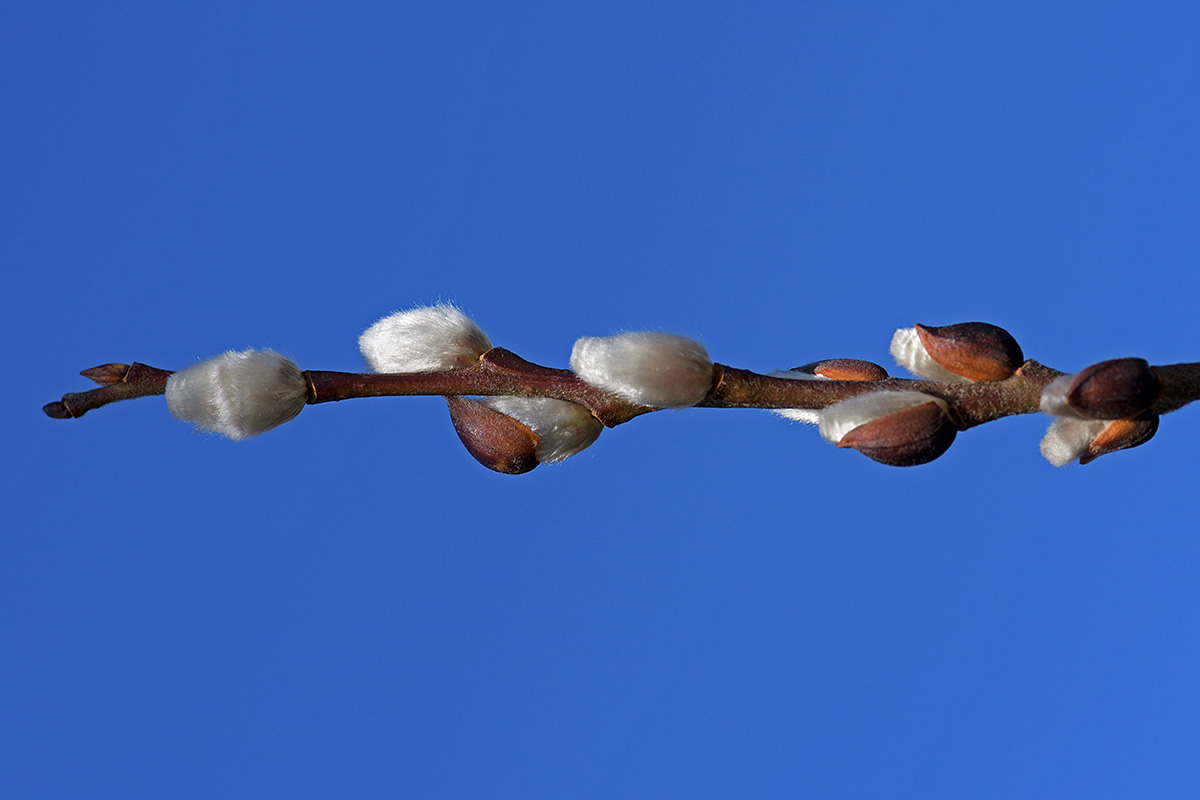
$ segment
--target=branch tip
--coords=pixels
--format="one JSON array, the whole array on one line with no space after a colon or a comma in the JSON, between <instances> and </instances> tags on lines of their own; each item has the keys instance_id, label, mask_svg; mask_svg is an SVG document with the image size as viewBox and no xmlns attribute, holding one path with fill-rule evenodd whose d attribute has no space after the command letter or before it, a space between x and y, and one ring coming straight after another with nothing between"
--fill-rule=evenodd
<instances>
[{"instance_id":1,"label":"branch tip","mask_svg":"<svg viewBox=\"0 0 1200 800\"><path fill-rule=\"evenodd\" d=\"M70 419L75 417L68 406L62 401L54 401L43 406L43 410L46 415L55 419Z\"/></svg>"}]
</instances>

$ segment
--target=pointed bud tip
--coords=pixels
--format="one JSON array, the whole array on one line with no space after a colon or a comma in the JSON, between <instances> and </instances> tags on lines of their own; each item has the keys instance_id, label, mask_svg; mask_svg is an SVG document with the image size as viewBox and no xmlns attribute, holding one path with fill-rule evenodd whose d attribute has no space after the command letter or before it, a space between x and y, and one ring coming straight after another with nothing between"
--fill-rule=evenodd
<instances>
[{"instance_id":1,"label":"pointed bud tip","mask_svg":"<svg viewBox=\"0 0 1200 800\"><path fill-rule=\"evenodd\" d=\"M122 382L130 370L129 364L111 363L80 371L80 375L89 379L100 385L110 385Z\"/></svg>"},{"instance_id":2,"label":"pointed bud tip","mask_svg":"<svg viewBox=\"0 0 1200 800\"><path fill-rule=\"evenodd\" d=\"M539 464L536 454L539 437L525 424L499 411L482 401L468 397L445 397L452 422L461 441L471 455L481 464L491 470L504 474L524 474L534 469Z\"/></svg>"}]
</instances>

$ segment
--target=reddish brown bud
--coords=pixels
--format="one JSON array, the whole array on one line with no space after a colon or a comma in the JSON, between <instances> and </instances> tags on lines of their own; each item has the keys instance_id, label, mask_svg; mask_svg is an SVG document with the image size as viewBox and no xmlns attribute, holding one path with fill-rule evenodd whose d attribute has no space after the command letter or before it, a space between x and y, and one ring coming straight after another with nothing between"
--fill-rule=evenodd
<instances>
[{"instance_id":1,"label":"reddish brown bud","mask_svg":"<svg viewBox=\"0 0 1200 800\"><path fill-rule=\"evenodd\" d=\"M997 326L981 322L967 322L938 327L915 325L920 342L932 359L944 369L973 381L1001 381L1011 376L1024 362L1024 356L1018 343L1007 331Z\"/></svg>"},{"instance_id":2,"label":"reddish brown bud","mask_svg":"<svg viewBox=\"0 0 1200 800\"><path fill-rule=\"evenodd\" d=\"M863 360L846 358L835 358L822 360L794 368L790 371L819 375L833 380L854 381L874 381L888 379L888 373L883 367L875 363Z\"/></svg>"},{"instance_id":3,"label":"reddish brown bud","mask_svg":"<svg viewBox=\"0 0 1200 800\"><path fill-rule=\"evenodd\" d=\"M882 416L853 429L840 439L837 447L849 447L857 450L875 461L892 466L911 466L927 463L942 455L954 441L957 431L940 405L932 401L915 407Z\"/></svg>"},{"instance_id":4,"label":"reddish brown bud","mask_svg":"<svg viewBox=\"0 0 1200 800\"><path fill-rule=\"evenodd\" d=\"M70 419L75 417L68 405L61 401L54 401L43 406L43 410L46 415L55 419Z\"/></svg>"},{"instance_id":5,"label":"reddish brown bud","mask_svg":"<svg viewBox=\"0 0 1200 800\"><path fill-rule=\"evenodd\" d=\"M1069 407L1084 418L1117 420L1137 416L1151 407L1158 393L1159 380L1146 360L1139 358L1123 358L1098 363L1083 370L1077 374L1067 391L1066 401Z\"/></svg>"},{"instance_id":6,"label":"reddish brown bud","mask_svg":"<svg viewBox=\"0 0 1200 800\"><path fill-rule=\"evenodd\" d=\"M1159 415L1151 410L1135 417L1116 420L1110 423L1093 439L1079 459L1080 464L1086 464L1103 455L1120 450L1136 447L1150 440L1155 434L1159 425Z\"/></svg>"},{"instance_id":7,"label":"reddish brown bud","mask_svg":"<svg viewBox=\"0 0 1200 800\"><path fill-rule=\"evenodd\" d=\"M110 363L81 371L80 375L89 379L100 385L110 385L124 381L130 369L129 365L117 363Z\"/></svg>"},{"instance_id":8,"label":"reddish brown bud","mask_svg":"<svg viewBox=\"0 0 1200 800\"><path fill-rule=\"evenodd\" d=\"M506 474L520 474L533 470L538 464L535 453L539 437L528 426L482 402L470 398L450 396L446 398L452 422L460 439L468 451L479 463L492 470Z\"/></svg>"}]
</instances>

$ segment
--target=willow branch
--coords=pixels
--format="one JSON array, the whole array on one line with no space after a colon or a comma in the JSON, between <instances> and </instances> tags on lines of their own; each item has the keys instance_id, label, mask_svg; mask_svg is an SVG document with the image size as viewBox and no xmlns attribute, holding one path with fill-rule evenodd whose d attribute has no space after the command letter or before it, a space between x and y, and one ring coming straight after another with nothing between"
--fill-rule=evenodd
<instances>
[{"instance_id":1,"label":"willow branch","mask_svg":"<svg viewBox=\"0 0 1200 800\"><path fill-rule=\"evenodd\" d=\"M1052 379L1064 374L1030 359L1006 380L993 382L949 383L893 378L875 381L819 380L798 382L716 363L712 390L697 407L819 410L852 397L879 391L915 390L944 399L958 428L963 430L1004 417L1038 412L1041 391ZM585 383L571 371L536 365L503 348L492 348L472 366L441 372L381 374L313 370L306 372L309 405L358 398L393 396L502 396L547 397L568 401L588 408L607 428L616 426L656 409L635 404ZM131 365L110 364L81 372L102 385L87 392L69 393L44 407L45 414L58 419L74 418L113 402L164 394L170 371L135 363ZM1152 410L1166 414L1200 398L1200 362L1154 367L1162 387Z\"/></svg>"}]
</instances>

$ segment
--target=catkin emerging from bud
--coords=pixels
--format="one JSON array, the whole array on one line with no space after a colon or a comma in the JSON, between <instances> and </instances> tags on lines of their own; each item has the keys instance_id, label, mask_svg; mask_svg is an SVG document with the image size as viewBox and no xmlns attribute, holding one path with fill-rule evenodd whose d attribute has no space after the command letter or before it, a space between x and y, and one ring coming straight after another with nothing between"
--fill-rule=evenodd
<instances>
[{"instance_id":1,"label":"catkin emerging from bud","mask_svg":"<svg viewBox=\"0 0 1200 800\"><path fill-rule=\"evenodd\" d=\"M481 400L467 397L450 396L445 398L453 425L461 441L472 456L481 464L491 470L505 474L523 474L536 468L539 462L536 456L536 450L539 438L527 425L512 417L500 412Z\"/></svg>"},{"instance_id":2,"label":"catkin emerging from bud","mask_svg":"<svg viewBox=\"0 0 1200 800\"><path fill-rule=\"evenodd\" d=\"M892 339L891 352L899 364L914 374L932 381L951 382L1001 381L1009 377L1022 365L1024 357L1019 345L1007 331L989 323L968 322L942 326L926 326L918 324L912 328L899 329Z\"/></svg>"},{"instance_id":3,"label":"catkin emerging from bud","mask_svg":"<svg viewBox=\"0 0 1200 800\"><path fill-rule=\"evenodd\" d=\"M1093 365L1077 375L1061 375L1044 387L1040 400L1040 410L1054 418L1040 444L1040 452L1054 466L1061 467L1077 459L1084 465L1102 455L1139 446L1150 440L1158 430L1159 414L1147 409L1138 410L1153 401L1153 393L1157 391L1157 380L1140 359L1123 359ZM1148 373L1154 380L1152 386L1144 376Z\"/></svg>"},{"instance_id":4,"label":"catkin emerging from bud","mask_svg":"<svg viewBox=\"0 0 1200 800\"><path fill-rule=\"evenodd\" d=\"M589 410L577 404L552 398L534 397L498 396L485 398L480 401L526 425L539 437L535 452L538 463L555 463L581 452L594 442L603 430L603 426Z\"/></svg>"},{"instance_id":5,"label":"catkin emerging from bud","mask_svg":"<svg viewBox=\"0 0 1200 800\"><path fill-rule=\"evenodd\" d=\"M584 337L575 342L570 361L571 367L584 381L639 405L663 408L685 408L697 404L707 396L713 381L713 365L704 346L689 338L657 332L634 332L605 337Z\"/></svg>"},{"instance_id":6,"label":"catkin emerging from bud","mask_svg":"<svg viewBox=\"0 0 1200 800\"><path fill-rule=\"evenodd\" d=\"M230 351L173 374L167 380L165 395L168 409L175 417L192 423L200 428L238 440L257 435L292 419L303 409L307 399L307 383L297 365L274 351L252 349L239 352Z\"/></svg>"},{"instance_id":7,"label":"catkin emerging from bud","mask_svg":"<svg viewBox=\"0 0 1200 800\"><path fill-rule=\"evenodd\" d=\"M937 363L927 351L916 328L901 328L895 332L890 347L890 352L899 365L914 375L931 381L949 383L967 383L969 379L950 371Z\"/></svg>"},{"instance_id":8,"label":"catkin emerging from bud","mask_svg":"<svg viewBox=\"0 0 1200 800\"><path fill-rule=\"evenodd\" d=\"M945 400L916 391L883 391L858 396L825 408L820 414L820 432L823 437L841 447L853 448L878 462L893 466L913 466L929 462L941 456L953 443L957 432L948 415Z\"/></svg>"},{"instance_id":9,"label":"catkin emerging from bud","mask_svg":"<svg viewBox=\"0 0 1200 800\"><path fill-rule=\"evenodd\" d=\"M382 373L417 372L436 372L473 365L491 346L489 339L469 317L452 305L438 305L398 312L379 320L360 336L359 347L370 369Z\"/></svg>"}]
</instances>

